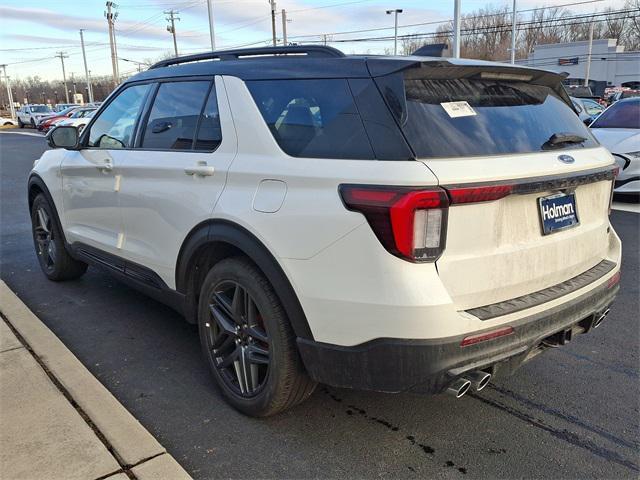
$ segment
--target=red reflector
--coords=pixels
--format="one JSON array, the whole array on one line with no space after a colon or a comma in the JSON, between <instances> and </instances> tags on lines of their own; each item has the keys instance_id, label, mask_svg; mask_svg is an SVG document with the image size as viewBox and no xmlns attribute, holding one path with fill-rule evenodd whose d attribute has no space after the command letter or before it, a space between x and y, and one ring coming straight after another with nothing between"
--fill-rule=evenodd
<instances>
[{"instance_id":1,"label":"red reflector","mask_svg":"<svg viewBox=\"0 0 640 480\"><path fill-rule=\"evenodd\" d=\"M513 185L495 185L491 186L463 187L446 188L452 204L471 203L491 201L503 198L511 194L513 189Z\"/></svg>"},{"instance_id":2,"label":"red reflector","mask_svg":"<svg viewBox=\"0 0 640 480\"><path fill-rule=\"evenodd\" d=\"M465 337L462 341L460 346L464 347L490 340L500 337L512 334L515 330L510 326L488 332L471 336Z\"/></svg>"},{"instance_id":3,"label":"red reflector","mask_svg":"<svg viewBox=\"0 0 640 480\"><path fill-rule=\"evenodd\" d=\"M611 277L609 279L607 283L607 288L611 288L618 284L620 281L621 275L620 271L618 271Z\"/></svg>"}]
</instances>

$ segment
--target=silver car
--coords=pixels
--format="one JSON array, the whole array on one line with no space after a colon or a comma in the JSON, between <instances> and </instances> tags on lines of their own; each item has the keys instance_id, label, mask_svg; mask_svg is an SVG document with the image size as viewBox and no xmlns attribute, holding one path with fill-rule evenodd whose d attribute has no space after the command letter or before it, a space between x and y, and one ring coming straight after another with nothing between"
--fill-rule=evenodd
<instances>
[{"instance_id":1,"label":"silver car","mask_svg":"<svg viewBox=\"0 0 640 480\"><path fill-rule=\"evenodd\" d=\"M633 97L618 101L605 110L591 125L591 131L601 144L612 152L620 168L620 172L615 183L614 193L622 195L640 197L640 97Z\"/></svg>"}]
</instances>

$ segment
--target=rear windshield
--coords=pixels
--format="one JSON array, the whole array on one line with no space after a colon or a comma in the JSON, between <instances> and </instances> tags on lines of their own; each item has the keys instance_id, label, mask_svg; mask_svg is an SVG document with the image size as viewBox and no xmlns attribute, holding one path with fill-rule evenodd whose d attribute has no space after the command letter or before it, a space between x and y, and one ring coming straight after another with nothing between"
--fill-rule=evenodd
<instances>
[{"instance_id":1,"label":"rear windshield","mask_svg":"<svg viewBox=\"0 0 640 480\"><path fill-rule=\"evenodd\" d=\"M520 81L510 81L466 78L460 79L433 79L415 78L415 72L405 72L403 85L401 74L376 79L390 107L394 112L409 143L419 158L492 155L537 152L546 149L553 134L576 135L584 138L584 142L557 144L554 148L595 147L597 143L575 113L551 88Z\"/></svg>"},{"instance_id":2,"label":"rear windshield","mask_svg":"<svg viewBox=\"0 0 640 480\"><path fill-rule=\"evenodd\" d=\"M620 101L614 104L605 111L591 124L591 128L629 128L640 129L640 99L632 101Z\"/></svg>"}]
</instances>

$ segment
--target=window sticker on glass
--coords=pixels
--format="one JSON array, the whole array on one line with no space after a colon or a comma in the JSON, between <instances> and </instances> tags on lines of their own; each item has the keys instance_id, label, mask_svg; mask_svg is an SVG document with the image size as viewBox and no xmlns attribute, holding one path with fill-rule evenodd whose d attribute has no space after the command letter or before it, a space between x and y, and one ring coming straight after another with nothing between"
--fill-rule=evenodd
<instances>
[{"instance_id":1,"label":"window sticker on glass","mask_svg":"<svg viewBox=\"0 0 640 480\"><path fill-rule=\"evenodd\" d=\"M455 102L444 102L440 103L440 104L451 118L463 117L468 116L474 116L477 114L470 105L465 101L457 101Z\"/></svg>"}]
</instances>

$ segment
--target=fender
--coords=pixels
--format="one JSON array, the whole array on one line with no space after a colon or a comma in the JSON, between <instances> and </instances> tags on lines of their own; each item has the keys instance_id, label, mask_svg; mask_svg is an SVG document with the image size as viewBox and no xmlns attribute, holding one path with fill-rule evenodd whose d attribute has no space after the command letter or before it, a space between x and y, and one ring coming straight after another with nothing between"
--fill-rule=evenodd
<instances>
[{"instance_id":1,"label":"fender","mask_svg":"<svg viewBox=\"0 0 640 480\"><path fill-rule=\"evenodd\" d=\"M241 252L254 262L274 288L275 292L283 306L297 337L313 341L313 336L304 312L296 294L286 275L272 253L251 233L241 226L225 220L209 220L198 225L190 232L181 248L176 265L176 290L187 297L191 305L186 307L187 318L198 310L195 301L195 292L190 291L189 277L199 252L209 244L226 244Z\"/></svg>"},{"instance_id":2,"label":"fender","mask_svg":"<svg viewBox=\"0 0 640 480\"><path fill-rule=\"evenodd\" d=\"M52 208L55 220L60 227L63 241L66 246L69 246L64 233L57 209L57 207L49 190L44 181L37 173L34 172L30 174L28 181L27 195L28 197L29 215L31 218L31 210L35 196L32 197L31 190L33 186L37 186L42 192Z\"/></svg>"}]
</instances>

